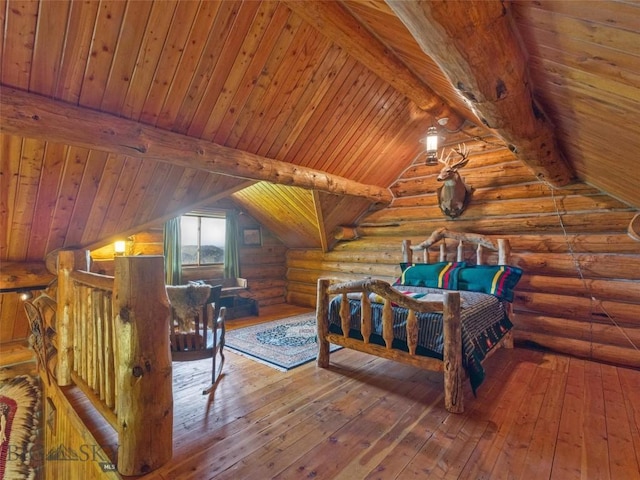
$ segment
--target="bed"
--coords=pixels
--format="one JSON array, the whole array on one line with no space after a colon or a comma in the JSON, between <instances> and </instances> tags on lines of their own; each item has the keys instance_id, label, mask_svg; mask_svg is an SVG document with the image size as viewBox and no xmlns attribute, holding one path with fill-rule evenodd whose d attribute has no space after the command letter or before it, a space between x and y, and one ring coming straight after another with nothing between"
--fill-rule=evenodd
<instances>
[{"instance_id":1,"label":"bed","mask_svg":"<svg viewBox=\"0 0 640 480\"><path fill-rule=\"evenodd\" d=\"M522 274L522 270L509 264L510 246L507 239L498 239L495 244L490 238L477 234L453 232L441 227L427 239L414 247L408 239L403 242L403 261L400 266L402 275L393 285L383 280L370 278L343 283L327 278L318 279L317 300L318 367L329 367L329 347L331 343L429 370L443 372L445 407L449 412L463 413L463 382L468 377L474 394L484 378L483 361L500 346L513 347L511 330L513 315L512 305L514 289ZM439 256L436 262L429 263L435 245L439 245ZM474 261L466 260L468 247L473 246ZM414 252L422 252L421 262L413 263ZM455 243L455 260L446 258L452 249Z\"/></svg>"}]
</instances>

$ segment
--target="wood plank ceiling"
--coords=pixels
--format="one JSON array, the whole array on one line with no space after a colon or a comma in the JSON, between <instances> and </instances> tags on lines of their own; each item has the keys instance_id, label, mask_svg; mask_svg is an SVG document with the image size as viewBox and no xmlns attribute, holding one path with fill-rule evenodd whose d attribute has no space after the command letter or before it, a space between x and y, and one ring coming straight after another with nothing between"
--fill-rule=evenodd
<instances>
[{"instance_id":1,"label":"wood plank ceiling","mask_svg":"<svg viewBox=\"0 0 640 480\"><path fill-rule=\"evenodd\" d=\"M372 37L385 54L380 63L403 66L428 89L437 92L437 108L419 109L416 99L349 46L305 20L304 2L252 1L139 1L1 0L2 30L0 82L5 93L13 88L79 108L75 129L90 128L82 120L85 111L99 112L174 134L187 136L265 159L265 169L270 159L323 172L371 186L389 188L420 150L420 139L442 109L466 122L452 142L465 138L464 132L481 132L479 115L451 83L436 62L425 54L409 31L386 3L379 1L346 1L321 5L341 8L346 21L360 26L352 33ZM74 246L99 246L119 235L133 233L185 211L230 197L291 247L331 247L331 232L337 225L355 223L372 201L303 190L298 188L217 172L135 154L120 154L96 140L94 145L66 143L4 129L0 139L0 262L38 261L55 248ZM640 147L640 82L637 70L640 40L640 7L622 2L515 2L507 4L528 56L534 94L552 120L562 153L579 178L640 209L640 171L631 152Z\"/></svg>"}]
</instances>

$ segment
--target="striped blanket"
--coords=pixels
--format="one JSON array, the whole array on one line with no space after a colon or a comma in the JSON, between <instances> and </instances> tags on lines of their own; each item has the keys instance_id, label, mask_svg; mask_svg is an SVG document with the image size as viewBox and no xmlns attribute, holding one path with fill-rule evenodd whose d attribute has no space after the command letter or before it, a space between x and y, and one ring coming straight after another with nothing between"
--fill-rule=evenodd
<instances>
[{"instance_id":1,"label":"striped blanket","mask_svg":"<svg viewBox=\"0 0 640 480\"><path fill-rule=\"evenodd\" d=\"M481 363L487 353L513 326L507 315L504 303L492 295L475 292L460 291L463 353L463 365L469 377L474 395L485 376L484 369ZM417 315L419 328L417 354L442 359L443 355L443 314L430 312ZM395 306L394 310L394 335L393 348L408 351L406 340L406 321L409 310ZM372 301L372 332L369 342L385 346L382 336L382 304ZM354 298L349 298L351 316L349 337L363 340L360 330L360 318L361 300ZM339 315L341 296L336 296L329 305L329 329L332 333L343 334ZM415 298L421 294L442 294L442 290L432 288L403 286L402 289L404 293Z\"/></svg>"}]
</instances>

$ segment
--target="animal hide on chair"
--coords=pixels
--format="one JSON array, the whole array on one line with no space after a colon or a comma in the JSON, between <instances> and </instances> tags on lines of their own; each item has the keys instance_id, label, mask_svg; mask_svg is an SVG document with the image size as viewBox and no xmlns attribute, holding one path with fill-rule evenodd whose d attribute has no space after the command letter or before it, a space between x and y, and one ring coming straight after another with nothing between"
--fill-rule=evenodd
<instances>
[{"instance_id":1,"label":"animal hide on chair","mask_svg":"<svg viewBox=\"0 0 640 480\"><path fill-rule=\"evenodd\" d=\"M180 332L194 331L195 317L201 315L202 311L202 307L206 302L210 295L211 286L207 285L191 285L166 286L168 296L173 312L174 320Z\"/></svg>"}]
</instances>

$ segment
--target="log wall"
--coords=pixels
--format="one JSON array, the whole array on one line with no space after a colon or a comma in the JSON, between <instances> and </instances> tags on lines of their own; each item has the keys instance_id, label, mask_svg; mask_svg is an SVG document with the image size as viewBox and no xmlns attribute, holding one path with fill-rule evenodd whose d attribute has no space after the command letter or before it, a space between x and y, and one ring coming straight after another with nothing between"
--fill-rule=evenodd
<instances>
[{"instance_id":1,"label":"log wall","mask_svg":"<svg viewBox=\"0 0 640 480\"><path fill-rule=\"evenodd\" d=\"M471 143L471 147L484 153L471 157L470 165L461 172L467 183L475 188L471 203L461 217L451 221L440 212L436 198L438 166L412 165L391 187L396 197L390 206L365 217L357 230L358 240L341 242L332 252L324 254L319 250L290 250L287 255L287 302L310 306L315 305L316 279L321 276L331 276L347 280L371 276L393 281L400 274L401 242L405 237L417 242L423 240L436 228L445 226L451 230L479 233L491 236L509 238L512 248L512 263L524 269L524 276L518 286L515 301L515 339L521 344L536 345L572 355L640 368L640 296L640 243L626 235L627 226L636 212L627 205L585 184L576 183L562 189L552 189L539 181L504 149L495 150Z\"/></svg>"}]
</instances>

